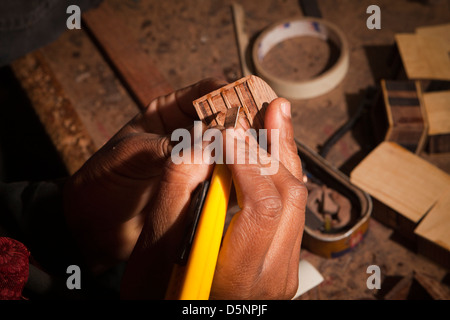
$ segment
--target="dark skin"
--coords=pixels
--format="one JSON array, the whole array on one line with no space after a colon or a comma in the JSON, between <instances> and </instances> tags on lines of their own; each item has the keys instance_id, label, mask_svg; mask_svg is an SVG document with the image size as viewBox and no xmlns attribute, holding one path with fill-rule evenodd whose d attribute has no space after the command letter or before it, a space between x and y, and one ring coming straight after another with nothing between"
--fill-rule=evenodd
<instances>
[{"instance_id":1,"label":"dark skin","mask_svg":"<svg viewBox=\"0 0 450 320\"><path fill-rule=\"evenodd\" d=\"M208 79L155 100L148 107L129 122L70 179L65 190L66 218L93 273L101 272L119 261L128 261L121 288L122 299L163 299L172 268L186 225L186 213L193 192L199 183L210 178L213 168L211 164L174 164L170 158L173 145L169 136L174 129L191 127L198 118L191 102L225 84L216 80ZM274 175L260 175L262 164L227 164L233 178L239 209L226 233L219 256L211 292L211 299L291 299L297 290L299 257L304 224L304 215L307 192L302 180L301 164L297 153L290 114L290 103L281 97L269 104L265 117L265 129L278 129L280 137L279 152L279 169ZM268 140L269 153L273 142Z\"/></svg>"}]
</instances>

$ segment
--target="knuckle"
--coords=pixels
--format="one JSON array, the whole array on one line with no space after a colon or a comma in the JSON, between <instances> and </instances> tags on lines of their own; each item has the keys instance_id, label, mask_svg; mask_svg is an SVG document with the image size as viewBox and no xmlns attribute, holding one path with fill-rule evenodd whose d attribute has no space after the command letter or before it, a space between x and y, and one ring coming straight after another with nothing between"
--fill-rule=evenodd
<instances>
[{"instance_id":1,"label":"knuckle","mask_svg":"<svg viewBox=\"0 0 450 320\"><path fill-rule=\"evenodd\" d=\"M158 155L163 158L169 158L170 154L171 145L170 144L170 140L165 137L159 137L161 138L157 139L156 146L156 150L155 150Z\"/></svg>"},{"instance_id":2,"label":"knuckle","mask_svg":"<svg viewBox=\"0 0 450 320\"><path fill-rule=\"evenodd\" d=\"M271 219L277 219L281 215L283 208L283 203L279 195L268 195L258 198L256 202L254 208L258 215Z\"/></svg>"},{"instance_id":3,"label":"knuckle","mask_svg":"<svg viewBox=\"0 0 450 320\"><path fill-rule=\"evenodd\" d=\"M288 189L288 197L287 201L293 206L297 209L304 210L308 195L308 191L304 183L296 179L297 180L293 183L289 184Z\"/></svg>"}]
</instances>

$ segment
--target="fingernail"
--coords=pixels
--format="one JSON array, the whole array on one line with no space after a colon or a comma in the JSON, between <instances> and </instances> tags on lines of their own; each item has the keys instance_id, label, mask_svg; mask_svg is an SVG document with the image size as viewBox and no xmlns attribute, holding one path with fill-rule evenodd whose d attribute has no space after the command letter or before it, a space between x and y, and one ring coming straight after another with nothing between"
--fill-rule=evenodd
<instances>
[{"instance_id":1,"label":"fingernail","mask_svg":"<svg viewBox=\"0 0 450 320\"><path fill-rule=\"evenodd\" d=\"M291 117L291 106L289 102L285 102L281 103L281 110L284 115L289 118Z\"/></svg>"}]
</instances>

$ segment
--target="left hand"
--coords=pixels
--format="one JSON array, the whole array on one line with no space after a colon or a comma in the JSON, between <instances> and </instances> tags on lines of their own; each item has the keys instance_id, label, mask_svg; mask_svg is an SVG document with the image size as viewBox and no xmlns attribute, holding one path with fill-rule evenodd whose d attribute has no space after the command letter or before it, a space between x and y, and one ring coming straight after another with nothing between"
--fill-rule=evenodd
<instances>
[{"instance_id":1,"label":"left hand","mask_svg":"<svg viewBox=\"0 0 450 320\"><path fill-rule=\"evenodd\" d=\"M165 215L164 212L154 213L148 225L155 237L162 236L177 219L178 215L190 200L191 193L200 182L207 179L212 169L207 165L178 166L174 169L170 162L171 147L170 134L174 129L192 126L194 120L198 120L192 101L224 85L217 80L206 79L194 85L156 99L126 125L83 165L81 169L70 178L65 187L64 194L65 214L68 225L81 250L86 263L94 273L98 273L119 262L128 260L134 248L149 213L149 205L155 201L164 201L178 210L173 210L173 215ZM164 190L175 191L176 198Z\"/></svg>"}]
</instances>

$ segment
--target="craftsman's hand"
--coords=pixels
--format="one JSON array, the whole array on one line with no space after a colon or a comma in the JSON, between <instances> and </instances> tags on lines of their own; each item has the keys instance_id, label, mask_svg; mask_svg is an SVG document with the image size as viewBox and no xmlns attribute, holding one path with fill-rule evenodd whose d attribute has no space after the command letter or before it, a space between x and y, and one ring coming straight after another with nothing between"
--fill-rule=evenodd
<instances>
[{"instance_id":1,"label":"craftsman's hand","mask_svg":"<svg viewBox=\"0 0 450 320\"><path fill-rule=\"evenodd\" d=\"M238 203L242 209L237 213L227 231L219 257L211 294L212 299L281 299L292 298L297 289L300 248L304 222L304 213L306 201L306 189L300 179L302 175L301 166L293 136L293 130L290 117L283 114L282 110L289 114L289 103L283 99L277 99L270 104L267 110L265 119L268 136L272 136L270 130L279 130L280 141L268 141L269 151L279 142L280 163L275 159L271 159L278 163L278 170L271 175L261 175L262 164L249 164L248 154L244 165L229 165L237 192ZM170 164L161 189L156 195L153 202L148 205L148 215L142 232L128 263L122 283L121 294L123 299L163 299L171 274L173 265L186 228L185 213L193 187L201 181L211 167L203 164L177 165ZM188 177L182 180L174 180L176 176L183 177L182 171L188 173ZM154 229L158 225L166 227Z\"/></svg>"},{"instance_id":2,"label":"craftsman's hand","mask_svg":"<svg viewBox=\"0 0 450 320\"><path fill-rule=\"evenodd\" d=\"M265 115L265 127L268 131L269 153L276 150L275 142L279 144L279 157L278 170L262 176L261 171L265 166L261 163L250 164L248 152L245 164L227 164L232 173L240 210L234 217L226 233L220 253L214 279L211 295L212 299L291 299L296 292L298 285L298 271L301 242L304 225L304 219L307 191L302 181L301 161L298 157L290 115L290 105L287 100L278 98L269 105ZM271 141L271 130L279 130L279 141ZM230 144L225 143L228 149ZM226 139L230 138L227 134Z\"/></svg>"},{"instance_id":3,"label":"craftsman's hand","mask_svg":"<svg viewBox=\"0 0 450 320\"><path fill-rule=\"evenodd\" d=\"M192 101L220 87L223 83L211 80L206 80L194 85L153 101L146 110L139 114L118 132L112 139L87 161L77 173L69 179L65 189L65 213L68 224L92 272L100 272L120 261L128 260L146 220L148 225L146 234L155 241L162 237L177 236L177 228L173 227L179 214L190 202L191 193L200 182L207 179L212 169L207 165L174 165L170 160L171 147L170 134L174 129L192 126L194 120L198 119ZM152 204L159 202L165 205L156 213ZM146 239L148 246L151 240ZM160 261L152 261L156 265Z\"/></svg>"}]
</instances>

